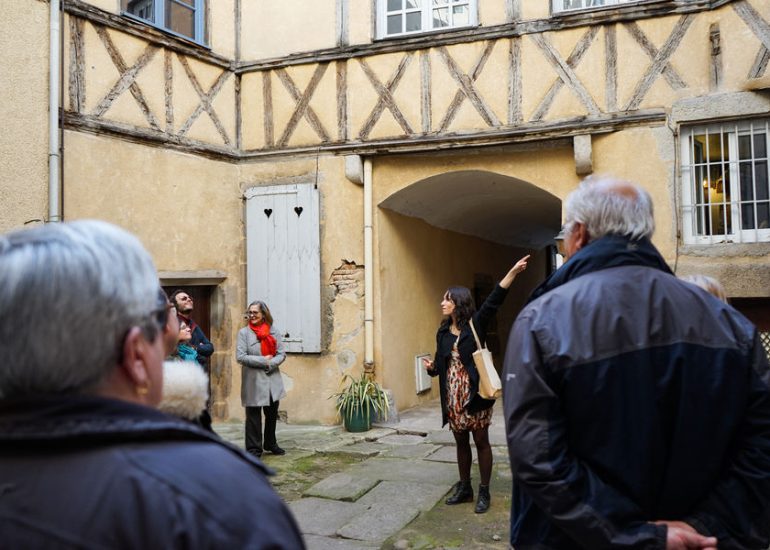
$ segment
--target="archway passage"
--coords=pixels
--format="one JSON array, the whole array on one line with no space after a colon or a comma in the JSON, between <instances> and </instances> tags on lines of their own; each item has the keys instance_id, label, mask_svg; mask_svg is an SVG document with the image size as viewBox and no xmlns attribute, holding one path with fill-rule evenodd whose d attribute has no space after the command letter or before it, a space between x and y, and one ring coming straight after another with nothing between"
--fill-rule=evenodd
<instances>
[{"instance_id":1,"label":"archway passage","mask_svg":"<svg viewBox=\"0 0 770 550\"><path fill-rule=\"evenodd\" d=\"M381 207L406 216L419 218L434 227L472 236L506 246L538 250L551 243L560 226L561 202L559 198L530 183L516 178L490 172L475 170L444 173L421 180L393 194L380 203Z\"/></svg>"},{"instance_id":2,"label":"archway passage","mask_svg":"<svg viewBox=\"0 0 770 550\"><path fill-rule=\"evenodd\" d=\"M436 330L441 320L439 304L444 291L451 286L460 285L470 288L478 307L507 270L523 255L531 253L530 268L517 278L487 335L487 341L500 368L510 327L531 290L545 278L551 265L551 246L561 224L561 200L538 186L513 177L481 170L466 170L445 173L424 178L394 192L380 202L377 214L377 296L376 363L381 366L384 384L393 391L400 408L412 406L423 398L417 396L424 382L420 380L420 363L416 357L434 352ZM437 397L437 384L434 380L430 396Z\"/></svg>"}]
</instances>

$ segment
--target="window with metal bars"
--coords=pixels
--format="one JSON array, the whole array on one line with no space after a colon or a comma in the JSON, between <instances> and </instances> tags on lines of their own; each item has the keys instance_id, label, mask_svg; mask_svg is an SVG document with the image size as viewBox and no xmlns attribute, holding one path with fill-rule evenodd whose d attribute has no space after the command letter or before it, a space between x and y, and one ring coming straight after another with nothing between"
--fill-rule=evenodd
<instances>
[{"instance_id":1,"label":"window with metal bars","mask_svg":"<svg viewBox=\"0 0 770 550\"><path fill-rule=\"evenodd\" d=\"M205 31L205 0L121 0L121 6L124 14L131 15L174 34L190 39L202 44L206 42Z\"/></svg>"},{"instance_id":2,"label":"window with metal bars","mask_svg":"<svg viewBox=\"0 0 770 550\"><path fill-rule=\"evenodd\" d=\"M556 13L594 8L609 7L622 4L639 3L645 0L552 0L552 9L553 13Z\"/></svg>"},{"instance_id":3,"label":"window with metal bars","mask_svg":"<svg viewBox=\"0 0 770 550\"><path fill-rule=\"evenodd\" d=\"M454 28L475 25L477 21L477 0L377 0L377 36L381 38Z\"/></svg>"},{"instance_id":4,"label":"window with metal bars","mask_svg":"<svg viewBox=\"0 0 770 550\"><path fill-rule=\"evenodd\" d=\"M682 169L682 225L684 242L690 244L705 244L731 242L770 242L770 182L768 178L768 125L770 118L745 121L737 121L683 128L681 135Z\"/></svg>"}]
</instances>

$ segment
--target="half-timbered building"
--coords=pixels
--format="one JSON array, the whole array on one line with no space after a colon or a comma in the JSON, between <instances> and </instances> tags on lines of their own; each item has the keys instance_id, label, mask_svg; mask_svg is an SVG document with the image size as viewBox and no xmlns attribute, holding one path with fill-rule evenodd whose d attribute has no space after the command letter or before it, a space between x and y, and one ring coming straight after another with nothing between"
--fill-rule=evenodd
<instances>
[{"instance_id":1,"label":"half-timbered building","mask_svg":"<svg viewBox=\"0 0 770 550\"><path fill-rule=\"evenodd\" d=\"M433 351L441 294L451 283L469 286L480 301L517 257L531 252L533 266L518 279L490 337L490 348L502 350L512 321L529 291L559 263L553 240L561 225L562 199L588 174L612 174L641 183L654 197L657 223L655 242L677 274L709 274L721 280L734 304L770 335L770 189L767 152L770 129L770 0L14 0L3 4L0 37L4 59L0 76L0 112L5 127L0 136L0 229L80 218L104 218L137 233L154 256L164 287L188 289L196 299L196 316L217 347L211 363L214 412L218 418L240 417L240 370L234 358L234 341L248 301L261 298L269 304L291 354L283 369L289 395L280 406L290 422L334 422L334 408L329 400L343 373L367 368L389 389L399 410L437 395L435 384L422 373L418 357Z\"/></svg>"}]
</instances>

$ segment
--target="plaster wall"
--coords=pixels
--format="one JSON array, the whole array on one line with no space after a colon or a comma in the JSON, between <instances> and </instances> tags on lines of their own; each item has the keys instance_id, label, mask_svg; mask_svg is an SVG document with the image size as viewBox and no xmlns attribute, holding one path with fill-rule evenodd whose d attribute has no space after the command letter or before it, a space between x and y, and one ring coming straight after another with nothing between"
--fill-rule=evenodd
<instances>
[{"instance_id":1,"label":"plaster wall","mask_svg":"<svg viewBox=\"0 0 770 550\"><path fill-rule=\"evenodd\" d=\"M0 135L0 232L20 227L28 221L48 219L48 191L47 186L48 156L48 3L36 0L21 2L11 2L4 6L3 16L0 20L0 49L5 53L0 78L0 118L3 122L3 130Z\"/></svg>"},{"instance_id":2,"label":"plaster wall","mask_svg":"<svg viewBox=\"0 0 770 550\"><path fill-rule=\"evenodd\" d=\"M64 189L65 220L92 218L107 220L135 233L152 255L159 271L200 271L217 270L227 277L217 288L212 298L210 339L217 344L212 361L212 399L215 412L227 418L233 373L239 373L234 356L234 335L243 310L242 284L244 237L241 219L242 199L237 183L237 166L196 156L68 130L65 134Z\"/></svg>"},{"instance_id":3,"label":"plaster wall","mask_svg":"<svg viewBox=\"0 0 770 550\"><path fill-rule=\"evenodd\" d=\"M247 60L267 59L302 52L334 47L336 43L336 35L337 15L336 0L284 0L280 2L242 2L241 29L242 42L241 47L242 59ZM364 23L357 21L357 26Z\"/></svg>"},{"instance_id":4,"label":"plaster wall","mask_svg":"<svg viewBox=\"0 0 770 550\"><path fill-rule=\"evenodd\" d=\"M344 175L344 158L329 156L306 156L284 161L259 162L241 165L239 178L241 190L258 185L277 185L302 182L316 182L320 193L321 223L321 285L322 345L324 351L319 354L290 354L281 368L290 389L287 397L281 401L281 408L291 423L335 423L334 403L326 398L337 390L343 373L359 373L364 359L363 310L363 188L347 180ZM240 375L233 376L233 389L230 401L230 415L241 418L243 411L240 407ZM239 290L240 301L246 301L245 281ZM281 319L275 319L276 325L280 326Z\"/></svg>"}]
</instances>

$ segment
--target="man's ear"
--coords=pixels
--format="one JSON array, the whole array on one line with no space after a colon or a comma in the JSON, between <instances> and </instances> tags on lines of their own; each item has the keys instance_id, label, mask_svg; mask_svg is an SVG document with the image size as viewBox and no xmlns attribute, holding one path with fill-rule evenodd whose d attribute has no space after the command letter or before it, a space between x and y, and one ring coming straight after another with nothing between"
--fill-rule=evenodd
<instances>
[{"instance_id":1,"label":"man's ear","mask_svg":"<svg viewBox=\"0 0 770 550\"><path fill-rule=\"evenodd\" d=\"M579 223L575 223L575 224L572 230L577 247L577 251L589 243L590 237L585 224Z\"/></svg>"},{"instance_id":2,"label":"man's ear","mask_svg":"<svg viewBox=\"0 0 770 550\"><path fill-rule=\"evenodd\" d=\"M129 331L124 340L122 358L120 366L128 380L130 381L139 394L148 389L150 382L150 377L147 364L148 343L139 327L132 327Z\"/></svg>"}]
</instances>

